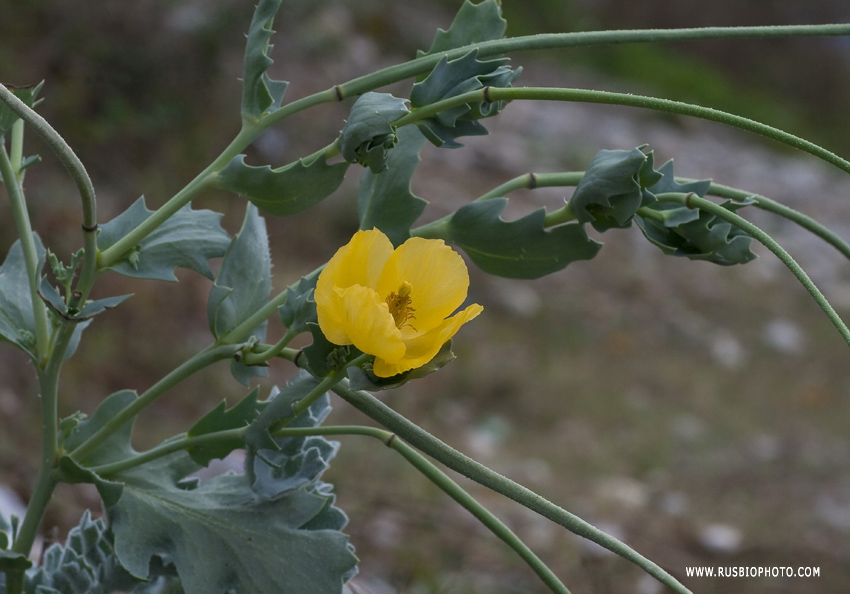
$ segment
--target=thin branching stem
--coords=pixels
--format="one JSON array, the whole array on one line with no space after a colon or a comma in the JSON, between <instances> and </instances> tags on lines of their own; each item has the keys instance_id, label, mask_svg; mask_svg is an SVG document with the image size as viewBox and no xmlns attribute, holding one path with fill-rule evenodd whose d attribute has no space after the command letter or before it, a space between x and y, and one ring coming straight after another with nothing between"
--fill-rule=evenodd
<instances>
[{"instance_id":1,"label":"thin branching stem","mask_svg":"<svg viewBox=\"0 0 850 594\"><path fill-rule=\"evenodd\" d=\"M679 594L691 594L689 590L659 566L621 542L530 490L459 452L395 411L367 392L352 390L344 380L333 390L350 404L421 451L453 470L513 500L560 525L572 532L590 540L632 562Z\"/></svg>"},{"instance_id":2,"label":"thin branching stem","mask_svg":"<svg viewBox=\"0 0 850 594\"><path fill-rule=\"evenodd\" d=\"M106 424L73 450L70 454L75 460L82 462L102 443L145 408L150 405L169 390L187 378L214 363L231 357L242 348L242 345L225 345L209 347L194 355L156 383L125 408L112 417Z\"/></svg>"},{"instance_id":3,"label":"thin branching stem","mask_svg":"<svg viewBox=\"0 0 850 594\"><path fill-rule=\"evenodd\" d=\"M580 102L634 107L684 115L721 123L764 136L811 154L850 174L850 162L816 144L782 130L754 120L719 110L673 100L632 94L569 88L529 87L515 87L501 88L485 87L480 89L437 102L410 112L395 122L396 126L408 125L432 117L442 111L461 105L483 101L502 101L525 100Z\"/></svg>"},{"instance_id":4,"label":"thin branching stem","mask_svg":"<svg viewBox=\"0 0 850 594\"><path fill-rule=\"evenodd\" d=\"M802 285L811 295L839 332L846 343L850 346L850 330L819 289L803 269L784 248L779 245L774 239L754 224L735 213L715 203L695 195L690 194L676 200L693 208L698 208L715 216L739 228L768 248L794 274Z\"/></svg>"}]
</instances>

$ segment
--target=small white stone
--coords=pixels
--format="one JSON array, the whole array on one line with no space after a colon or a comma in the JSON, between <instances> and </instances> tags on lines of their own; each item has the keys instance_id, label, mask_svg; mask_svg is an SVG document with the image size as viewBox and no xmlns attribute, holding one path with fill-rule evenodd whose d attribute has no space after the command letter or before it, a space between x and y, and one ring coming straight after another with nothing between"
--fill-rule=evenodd
<instances>
[{"instance_id":1,"label":"small white stone","mask_svg":"<svg viewBox=\"0 0 850 594\"><path fill-rule=\"evenodd\" d=\"M715 553L733 553L739 550L744 537L740 530L732 526L724 524L713 524L704 528L699 535L699 541L708 550Z\"/></svg>"}]
</instances>

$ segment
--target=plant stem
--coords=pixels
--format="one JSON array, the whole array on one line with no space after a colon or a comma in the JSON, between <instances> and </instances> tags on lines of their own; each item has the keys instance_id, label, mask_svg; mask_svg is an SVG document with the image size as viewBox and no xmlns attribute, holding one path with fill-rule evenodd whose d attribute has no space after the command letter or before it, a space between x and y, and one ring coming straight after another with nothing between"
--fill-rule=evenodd
<instances>
[{"instance_id":1,"label":"plant stem","mask_svg":"<svg viewBox=\"0 0 850 594\"><path fill-rule=\"evenodd\" d=\"M78 289L82 294L82 299L86 298L95 276L97 261L95 236L97 229L96 204L94 187L83 164L67 143L48 122L9 91L4 85L0 84L0 98L12 111L33 128L55 154L69 173L77 187L82 202L84 241L84 251L85 257L81 277L84 281Z\"/></svg>"},{"instance_id":2,"label":"plant stem","mask_svg":"<svg viewBox=\"0 0 850 594\"><path fill-rule=\"evenodd\" d=\"M628 106L684 115L721 123L764 136L813 155L850 174L850 162L811 142L768 125L723 111L682 102L646 96L582 89L535 87L500 88L484 87L484 88L434 103L411 112L394 122L395 126L408 125L433 116L442 111L460 105L481 101L487 102L521 100L566 101Z\"/></svg>"},{"instance_id":3,"label":"plant stem","mask_svg":"<svg viewBox=\"0 0 850 594\"><path fill-rule=\"evenodd\" d=\"M547 566L503 523L437 467L391 432L378 428L362 426L328 426L322 427L284 428L274 431L274 437L362 435L375 438L400 454L427 478L471 513L499 538L511 547L543 581L554 593L569 594L567 589ZM244 438L248 426L191 437L184 436L169 441L148 451L128 459L91 468L93 472L105 478L155 460L178 451L190 449L197 446Z\"/></svg>"},{"instance_id":4,"label":"plant stem","mask_svg":"<svg viewBox=\"0 0 850 594\"><path fill-rule=\"evenodd\" d=\"M444 57L450 60L461 57L476 49L480 58L522 51L556 49L630 43L665 42L741 38L769 38L793 36L825 36L850 34L850 24L832 25L773 26L761 27L720 27L577 32L533 35L494 40L465 46L412 60L403 64L392 66L374 73L357 78L336 87L339 99L359 94L430 71Z\"/></svg>"},{"instance_id":5,"label":"plant stem","mask_svg":"<svg viewBox=\"0 0 850 594\"><path fill-rule=\"evenodd\" d=\"M347 381L346 374L349 367L357 367L369 361L373 356L368 354L363 353L352 360L321 380L314 388L303 397L292 405L292 414L289 416L275 423L269 428L270 434L282 429L310 407L312 404L328 391L334 388L343 381Z\"/></svg>"},{"instance_id":6,"label":"plant stem","mask_svg":"<svg viewBox=\"0 0 850 594\"><path fill-rule=\"evenodd\" d=\"M712 183L708 191L709 195L732 199L738 201L749 199L755 200L757 207L785 218L816 235L837 249L841 254L850 260L850 244L831 230L812 218L798 211L766 197L723 185ZM693 181L683 179L684 182Z\"/></svg>"},{"instance_id":7,"label":"plant stem","mask_svg":"<svg viewBox=\"0 0 850 594\"><path fill-rule=\"evenodd\" d=\"M368 436L377 439L400 454L408 462L434 484L467 510L496 536L512 548L523 561L536 573L552 592L560 594L569 594L569 591L551 570L521 539L493 514L476 500L465 490L426 458L391 432L373 427L359 426L327 426L329 427L287 428L276 432L275 436L298 436L321 435L325 436L356 435Z\"/></svg>"},{"instance_id":8,"label":"plant stem","mask_svg":"<svg viewBox=\"0 0 850 594\"><path fill-rule=\"evenodd\" d=\"M457 451L387 406L367 392L351 390L345 380L333 390L350 404L383 426L400 436L416 448L453 470L513 500L560 525L572 532L596 543L635 564L679 594L691 594L691 592L660 567L621 542L535 493Z\"/></svg>"},{"instance_id":9,"label":"plant stem","mask_svg":"<svg viewBox=\"0 0 850 594\"><path fill-rule=\"evenodd\" d=\"M184 434L180 436L176 436L168 441L138 455L115 462L93 467L90 469L101 477L108 479L110 475L114 475L142 465L178 451L190 449L197 446L235 439L243 439L248 426L236 429L224 430L213 433L189 437Z\"/></svg>"},{"instance_id":10,"label":"plant stem","mask_svg":"<svg viewBox=\"0 0 850 594\"><path fill-rule=\"evenodd\" d=\"M511 192L521 189L534 189L544 187L552 187L573 186L577 185L583 176L585 172L534 173L530 172L514 178L496 187L475 199L475 202L502 197ZM453 215L451 214L411 230L411 235L426 238L439 238L446 239L448 234L447 229ZM548 227L574 220L574 216L568 204L563 207L546 215L544 226Z\"/></svg>"},{"instance_id":11,"label":"plant stem","mask_svg":"<svg viewBox=\"0 0 850 594\"><path fill-rule=\"evenodd\" d=\"M258 134L253 128L243 128L218 157L182 189L134 229L107 249L100 253L99 260L99 268L108 268L120 260L145 237L187 204L214 181L214 175L223 168L238 154L247 147Z\"/></svg>"},{"instance_id":12,"label":"plant stem","mask_svg":"<svg viewBox=\"0 0 850 594\"><path fill-rule=\"evenodd\" d=\"M58 386L60 370L69 344L74 333L74 324L64 324L60 328L51 354L44 369L39 371L42 441L42 450L40 467L27 508L26 514L12 548L13 553L29 554L38 533L45 511L57 484L52 472L56 464L58 452Z\"/></svg>"},{"instance_id":13,"label":"plant stem","mask_svg":"<svg viewBox=\"0 0 850 594\"><path fill-rule=\"evenodd\" d=\"M13 124L12 131L10 149L10 157L18 182L22 182L24 173L20 170L23 163L23 149L24 127L24 121L19 119Z\"/></svg>"},{"instance_id":14,"label":"plant stem","mask_svg":"<svg viewBox=\"0 0 850 594\"><path fill-rule=\"evenodd\" d=\"M0 145L0 176L3 180L8 194L15 224L19 235L27 273L36 341L34 352L38 367L44 367L49 357L49 326L46 307L38 293L39 275L39 259L26 203L20 183L16 172L4 146Z\"/></svg>"},{"instance_id":15,"label":"plant stem","mask_svg":"<svg viewBox=\"0 0 850 594\"><path fill-rule=\"evenodd\" d=\"M287 346L297 334L292 331L288 328L283 337L275 345L261 346L262 350L258 352L247 352L243 354L243 360L246 365L259 365L265 363L280 354Z\"/></svg>"},{"instance_id":16,"label":"plant stem","mask_svg":"<svg viewBox=\"0 0 850 594\"><path fill-rule=\"evenodd\" d=\"M691 194L677 201L692 207L701 209L739 228L764 245L779 258L782 263L786 265L815 300L839 332L846 343L850 346L850 330L814 283L798 263L774 240L757 226L737 214L710 201Z\"/></svg>"},{"instance_id":17,"label":"plant stem","mask_svg":"<svg viewBox=\"0 0 850 594\"><path fill-rule=\"evenodd\" d=\"M75 460L81 463L104 441L145 408L151 404L166 392L193 374L214 363L231 357L242 348L242 345L225 345L223 346L207 347L190 358L156 383L141 395L136 400L113 417L108 422L74 450L70 454Z\"/></svg>"}]
</instances>

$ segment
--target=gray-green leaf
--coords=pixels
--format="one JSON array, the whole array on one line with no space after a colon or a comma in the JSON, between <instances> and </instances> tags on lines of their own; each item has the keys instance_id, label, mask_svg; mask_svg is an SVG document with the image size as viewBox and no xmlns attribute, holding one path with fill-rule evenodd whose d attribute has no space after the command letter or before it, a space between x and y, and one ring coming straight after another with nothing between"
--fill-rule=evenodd
<instances>
[{"instance_id":1,"label":"gray-green leaf","mask_svg":"<svg viewBox=\"0 0 850 594\"><path fill-rule=\"evenodd\" d=\"M230 243L230 238L220 225L221 214L208 210L195 210L186 205L143 239L131 253L110 268L115 271L128 277L173 281L177 281L174 270L179 267L192 269L209 278L214 278L207 261L211 258L221 257ZM106 250L154 213L146 207L144 197L140 198L125 211L107 223L101 226L97 241L99 250Z\"/></svg>"},{"instance_id":2,"label":"gray-green leaf","mask_svg":"<svg viewBox=\"0 0 850 594\"><path fill-rule=\"evenodd\" d=\"M0 337L16 346L35 359L35 328L32 303L27 270L21 242L17 240L9 250L5 260L0 267ZM45 250L37 234L32 234L39 262L44 258Z\"/></svg>"},{"instance_id":3,"label":"gray-green leaf","mask_svg":"<svg viewBox=\"0 0 850 594\"><path fill-rule=\"evenodd\" d=\"M413 108L419 108L489 86L496 87L509 87L520 73L521 68L514 71L504 64L508 59L501 58L485 61L477 60L477 48L462 57L449 61L444 57L424 80L415 84L411 92L410 103ZM428 140L439 147L454 148L463 146L454 139L462 136L477 135L486 135L488 130L476 120L495 115L503 109L507 102L501 101L488 102L476 101L440 111L435 116L417 121L417 125Z\"/></svg>"},{"instance_id":4,"label":"gray-green leaf","mask_svg":"<svg viewBox=\"0 0 850 594\"><path fill-rule=\"evenodd\" d=\"M65 546L57 543L50 546L44 554L42 565L27 572L25 589L40 594L111 594L118 591L127 591L138 583L120 564L114 554L111 533L102 519L92 520L90 512L86 509L79 524L69 531Z\"/></svg>"},{"instance_id":5,"label":"gray-green leaf","mask_svg":"<svg viewBox=\"0 0 850 594\"><path fill-rule=\"evenodd\" d=\"M208 303L208 315L210 327L214 336L219 338L235 328L242 322L266 303L271 289L271 261L268 238L265 222L253 204L248 206L241 230L232 241L224 256L220 269L210 293ZM260 341L264 340L266 321L244 336L254 335Z\"/></svg>"},{"instance_id":6,"label":"gray-green leaf","mask_svg":"<svg viewBox=\"0 0 850 594\"><path fill-rule=\"evenodd\" d=\"M242 119L247 122L254 122L265 114L279 110L288 82L272 80L266 72L274 61L269 57L273 46L268 43L273 32L271 26L274 18L281 4L281 0L260 0L256 7L248 33L244 61L244 69L242 107Z\"/></svg>"},{"instance_id":7,"label":"gray-green leaf","mask_svg":"<svg viewBox=\"0 0 850 594\"><path fill-rule=\"evenodd\" d=\"M259 388L254 388L240 403L227 410L226 402L222 402L193 425L187 433L188 438L247 426L258 417L265 404L257 402ZM244 448L244 439L237 438L230 440L220 440L213 443L195 446L187 450L193 461L199 465L206 466L214 459L223 459L234 450Z\"/></svg>"},{"instance_id":8,"label":"gray-green leaf","mask_svg":"<svg viewBox=\"0 0 850 594\"><path fill-rule=\"evenodd\" d=\"M558 226L548 230L544 229L545 209L539 209L515 221L507 222L500 217L507 204L507 198L498 198L484 201L473 202L462 207L450 218L448 225L448 240L462 248L477 266L486 272L503 277L527 279L538 278L562 269L573 261L593 259L602 245L589 238L581 224L571 223Z\"/></svg>"},{"instance_id":9,"label":"gray-green leaf","mask_svg":"<svg viewBox=\"0 0 850 594\"><path fill-rule=\"evenodd\" d=\"M500 3L496 0L486 0L477 4L465 0L448 30L439 29L436 33L430 49L426 52L419 50L416 57L431 55L478 42L488 41L503 38L508 23L502 16Z\"/></svg>"},{"instance_id":10,"label":"gray-green leaf","mask_svg":"<svg viewBox=\"0 0 850 594\"><path fill-rule=\"evenodd\" d=\"M387 235L393 245L398 246L410 237L410 229L425 209L427 201L414 195L410 188L411 179L420 161L419 154L425 142L423 135L414 127L408 126L398 130L398 143L388 158L388 169L378 174L366 170L361 177L358 194L357 210L361 229L367 230L377 228Z\"/></svg>"},{"instance_id":11,"label":"gray-green leaf","mask_svg":"<svg viewBox=\"0 0 850 594\"><path fill-rule=\"evenodd\" d=\"M635 216L636 223L648 240L669 255L686 257L693 260L704 260L724 266L747 263L757 257L751 250L752 238L742 230L704 211L699 211L698 219L673 227L667 226L649 217ZM736 202L726 201L720 205L731 211L753 204L755 201Z\"/></svg>"},{"instance_id":12,"label":"gray-green leaf","mask_svg":"<svg viewBox=\"0 0 850 594\"><path fill-rule=\"evenodd\" d=\"M644 192L641 177L647 164L651 173L652 167L650 158L637 147L631 151L621 150L601 150L595 155L569 201L570 208L580 223L589 223L600 232L613 228L625 228L631 225L632 219L637 209L654 201L654 195ZM652 176L642 181L654 183L659 180L661 176Z\"/></svg>"},{"instance_id":13,"label":"gray-green leaf","mask_svg":"<svg viewBox=\"0 0 850 594\"><path fill-rule=\"evenodd\" d=\"M332 506L332 495L318 488L292 490L273 500L260 500L248 487L243 475L225 475L210 480L193 490L182 489L175 484L164 480L154 485L127 484L120 502L109 511L115 538L115 548L118 558L131 574L141 578L147 577L152 558L158 556L169 559L176 567L186 594L212 594L231 590L244 594L267 594L271 592L302 592L314 594L339 594L344 582L355 568L356 560L348 543L348 538L335 527L313 529L337 517Z\"/></svg>"},{"instance_id":14,"label":"gray-green leaf","mask_svg":"<svg viewBox=\"0 0 850 594\"><path fill-rule=\"evenodd\" d=\"M408 113L405 100L385 93L369 92L358 98L353 105L348 119L341 133L340 148L343 157L350 163L356 162L368 167L375 174L387 169L387 157L389 152L395 145L397 141L395 130L391 123Z\"/></svg>"},{"instance_id":15,"label":"gray-green leaf","mask_svg":"<svg viewBox=\"0 0 850 594\"><path fill-rule=\"evenodd\" d=\"M251 166L244 163L245 155L237 155L215 178L215 185L223 190L230 191L245 197L266 213L275 216L288 216L302 211L316 204L333 193L343 181L348 165L344 162L329 164L323 156L308 162L303 159L278 169L273 169L269 166Z\"/></svg>"}]
</instances>

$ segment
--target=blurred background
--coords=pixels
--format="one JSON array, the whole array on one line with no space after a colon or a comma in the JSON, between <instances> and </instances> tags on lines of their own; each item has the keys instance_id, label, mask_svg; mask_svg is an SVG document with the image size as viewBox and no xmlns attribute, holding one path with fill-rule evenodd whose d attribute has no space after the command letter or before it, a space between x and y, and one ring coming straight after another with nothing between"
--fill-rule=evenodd
<instances>
[{"instance_id":1,"label":"blurred background","mask_svg":"<svg viewBox=\"0 0 850 594\"><path fill-rule=\"evenodd\" d=\"M388 404L454 446L624 540L700 593L845 593L850 585L850 376L847 347L805 291L767 250L747 266L726 268L664 256L634 229L607 232L599 257L535 282L507 281L472 270L471 296L486 312L454 340L458 360L438 374L382 396ZM239 128L241 54L254 3L243 0L121 2L117 0L4 0L0 22L0 81L21 85L46 80L39 110L78 152L96 184L101 223L120 213L143 193L151 209L167 200L222 150ZM675 156L677 175L706 178L768 196L827 222L842 236L850 238L850 182L845 174L777 144L706 122L624 108L515 102L462 150L425 149L413 190L431 202L421 222L438 218L500 183L528 171L582 170L599 149L630 149L649 142L658 165ZM850 155L850 37L629 46L517 54L511 63L525 69L517 84L575 86L664 96L740 113L811 139L842 155ZM361 562L358 584L374 594L513 594L545 591L532 573L501 543L388 449L351 436L329 472ZM175 285L105 276L94 297L132 292L136 296L89 327L79 352L63 371L62 415L92 411L103 397L122 388L143 390L210 340L206 319L207 280L183 270ZM294 99L408 58L429 47L436 27L448 28L460 1L286 0L275 24L272 77L291 81L286 98ZM664 0L636 3L619 0L503 0L509 35L592 29L849 22L850 5L840 0L686 3ZM493 493L469 484L470 491L514 529L558 574L574 593L661 594L662 587L630 565ZM353 166L341 192L308 212L283 220L270 220L276 292L327 260L356 228L354 194L359 170ZM0 351L0 482L26 501L36 469L38 412L33 369L24 356L8 346ZM79 248L79 204L74 188L49 151L30 134L26 148L45 157L25 178L34 226L51 250L63 256ZM147 448L186 427L223 399L235 403L245 392L222 365L184 383L138 419L136 448ZM343 126L347 105L322 106L266 132L251 149L250 163L280 166L328 144ZM850 314L850 268L831 248L779 219L745 211L798 259L842 315ZM685 566L819 566L820 578L685 578ZM56 495L43 530L60 540L86 507L99 507L95 492L85 487L62 487ZM509 216L562 205L565 189L515 193ZM237 231L245 204L234 196L210 193L194 204L224 212L227 230ZM1 216L0 249L4 254L16 237L11 217ZM367 422L340 403L331 422ZM281 363L262 384L283 384L293 371ZM405 97L409 84L388 89Z\"/></svg>"}]
</instances>

